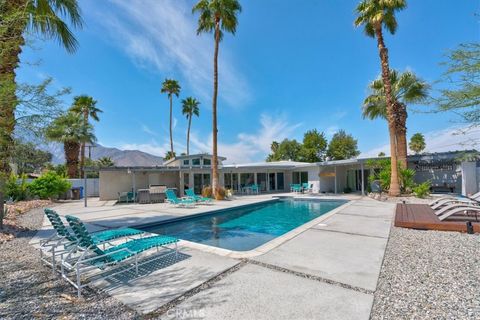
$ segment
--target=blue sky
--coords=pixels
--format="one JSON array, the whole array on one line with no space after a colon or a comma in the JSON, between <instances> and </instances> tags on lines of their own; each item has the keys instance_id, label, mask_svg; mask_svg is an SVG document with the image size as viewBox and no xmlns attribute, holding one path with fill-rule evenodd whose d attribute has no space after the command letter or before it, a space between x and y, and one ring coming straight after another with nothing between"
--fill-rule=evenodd
<instances>
[{"instance_id":1,"label":"blue sky","mask_svg":"<svg viewBox=\"0 0 480 320\"><path fill-rule=\"evenodd\" d=\"M301 139L306 130L316 128L330 136L340 128L356 136L362 155L374 155L383 150L387 151L388 135L385 121L362 120L361 104L367 92L366 85L379 74L380 66L375 40L367 37L353 25L356 0L261 0L243 0L236 36L226 35L220 49L219 122L219 154L227 156L230 162L262 161L268 152L271 141L287 138ZM79 50L73 55L68 54L54 42L36 43L35 49L26 48L22 57L23 62L42 61L39 66L23 64L18 73L22 81L37 82L46 76L53 76L56 87L71 86L74 95L85 94L93 96L104 111L95 129L100 144L124 149L137 149L163 156L168 148L168 98L159 91L164 78L177 78L182 86L181 99L191 95L201 101L201 116L193 119L191 151L206 152L211 150L211 108L213 37L209 35L196 36L196 17L190 13L194 0L167 0L107 1L81 0L85 23L84 29L75 31L80 44ZM459 43L479 41L479 1L463 0L440 1L430 0L410 0L407 9L398 14L399 29L394 36L386 35L386 43L389 49L391 66L400 70L410 69L429 83L439 79L443 69L439 65L448 49L455 48ZM452 136L456 126L453 114L410 113L408 121L409 135L418 132L426 133L428 151L459 149L466 136ZM181 114L180 98L174 101L174 140L177 153L185 151L187 121ZM416 109L428 110L432 107L415 106ZM71 102L71 97L66 97L66 106ZM478 131L469 137L479 137Z\"/></svg>"}]
</instances>

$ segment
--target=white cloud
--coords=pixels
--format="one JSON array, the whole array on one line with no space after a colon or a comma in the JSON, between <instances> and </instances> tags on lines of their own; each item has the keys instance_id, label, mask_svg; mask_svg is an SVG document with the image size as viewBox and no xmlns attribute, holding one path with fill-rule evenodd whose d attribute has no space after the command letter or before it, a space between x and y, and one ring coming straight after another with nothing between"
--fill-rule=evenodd
<instances>
[{"instance_id":1,"label":"white cloud","mask_svg":"<svg viewBox=\"0 0 480 320\"><path fill-rule=\"evenodd\" d=\"M280 141L286 138L290 138L297 128L301 126L301 123L292 124L287 121L285 115L281 115L275 118L265 114L260 115L260 125L257 131L253 133L241 133L237 135L237 140L233 143L226 143L219 141L218 150L219 155L227 157L226 163L243 163L255 161L263 161L269 152L272 141ZM192 148L200 152L207 152L211 153L212 147L212 136L210 135L208 141L199 138L196 134L192 134L191 138Z\"/></svg>"},{"instance_id":2,"label":"white cloud","mask_svg":"<svg viewBox=\"0 0 480 320\"><path fill-rule=\"evenodd\" d=\"M141 124L141 130L146 133L153 136L157 136L157 133L150 129L147 125L143 124Z\"/></svg>"},{"instance_id":3,"label":"white cloud","mask_svg":"<svg viewBox=\"0 0 480 320\"><path fill-rule=\"evenodd\" d=\"M338 111L334 113L331 116L332 119L336 120L340 120L344 118L348 114L347 111Z\"/></svg>"},{"instance_id":4,"label":"white cloud","mask_svg":"<svg viewBox=\"0 0 480 320\"><path fill-rule=\"evenodd\" d=\"M228 160L224 163L243 163L257 161L263 161L270 151L271 142L275 140L280 141L286 138L291 139L297 129L303 124L299 123L290 123L287 119L285 115L274 117L264 114L260 115L260 123L257 131L237 134L236 141L229 143L221 141L222 136L219 136L218 152L220 156L225 156ZM165 137L161 143L154 139L145 143L118 143L117 148L124 150L138 150L160 156L164 156L170 148L169 138ZM192 132L190 138L190 153L212 153L212 136L210 133L207 139L199 136L196 132ZM179 135L174 137L174 145L178 155L186 150L185 138Z\"/></svg>"},{"instance_id":5,"label":"white cloud","mask_svg":"<svg viewBox=\"0 0 480 320\"><path fill-rule=\"evenodd\" d=\"M339 127L337 125L334 125L327 127L325 131L325 134L327 138L331 138L333 135L339 131Z\"/></svg>"},{"instance_id":6,"label":"white cloud","mask_svg":"<svg viewBox=\"0 0 480 320\"><path fill-rule=\"evenodd\" d=\"M105 11L98 18L107 29L109 34L120 48L126 52L137 65L150 69L154 68L161 73L169 75L177 73L181 73L193 90L204 100L211 100L213 68L212 64L213 46L213 37L210 35L196 36L196 17L191 14L191 2L183 0L169 1L156 1L152 0L136 1L134 5L128 1L111 0L116 10ZM233 107L240 107L250 99L250 91L247 82L239 71L235 67L232 60L225 58L231 56L225 47L222 47L219 59L219 82L221 83L220 98Z\"/></svg>"},{"instance_id":7,"label":"white cloud","mask_svg":"<svg viewBox=\"0 0 480 320\"><path fill-rule=\"evenodd\" d=\"M474 149L478 149L480 145L480 128L473 128L468 131L466 127L453 126L442 130L438 130L424 133L426 144L425 152L441 152ZM372 149L361 154L360 157L374 157L378 155L378 153L383 152L388 156L390 153L390 148L389 143ZM408 151L412 154L411 150Z\"/></svg>"}]
</instances>

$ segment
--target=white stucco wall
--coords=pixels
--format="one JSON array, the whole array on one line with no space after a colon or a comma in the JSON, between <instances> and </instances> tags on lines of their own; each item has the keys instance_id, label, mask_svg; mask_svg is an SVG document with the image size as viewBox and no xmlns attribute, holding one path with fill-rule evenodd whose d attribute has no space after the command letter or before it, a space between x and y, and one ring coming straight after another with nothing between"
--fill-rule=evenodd
<instances>
[{"instance_id":1,"label":"white stucco wall","mask_svg":"<svg viewBox=\"0 0 480 320\"><path fill-rule=\"evenodd\" d=\"M471 195L477 192L478 191L477 172L476 162L462 162L460 166L461 170L462 178L462 195L467 196Z\"/></svg>"}]
</instances>

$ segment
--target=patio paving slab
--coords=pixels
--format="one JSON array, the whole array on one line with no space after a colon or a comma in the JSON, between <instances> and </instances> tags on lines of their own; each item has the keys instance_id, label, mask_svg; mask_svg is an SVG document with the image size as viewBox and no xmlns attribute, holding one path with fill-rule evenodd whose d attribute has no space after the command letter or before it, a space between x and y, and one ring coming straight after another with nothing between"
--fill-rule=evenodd
<instances>
[{"instance_id":1,"label":"patio paving slab","mask_svg":"<svg viewBox=\"0 0 480 320\"><path fill-rule=\"evenodd\" d=\"M173 255L155 261L139 268L139 273L144 277L128 277L128 275L120 275L114 276L110 279L99 281L94 283L95 286L103 290L131 308L143 314L153 311L190 290L209 280L215 276L231 268L239 263L240 261L184 247L179 247L179 261L174 261Z\"/></svg>"},{"instance_id":2,"label":"patio paving slab","mask_svg":"<svg viewBox=\"0 0 480 320\"><path fill-rule=\"evenodd\" d=\"M316 229L330 231L334 231L375 237L388 238L392 222L391 219L369 217L337 214L317 225L312 228Z\"/></svg>"},{"instance_id":3,"label":"patio paving slab","mask_svg":"<svg viewBox=\"0 0 480 320\"><path fill-rule=\"evenodd\" d=\"M352 215L365 216L374 218L387 219L393 219L394 215L394 206L387 206L380 204L376 207L363 206L354 204L342 210L339 214Z\"/></svg>"},{"instance_id":4,"label":"patio paving slab","mask_svg":"<svg viewBox=\"0 0 480 320\"><path fill-rule=\"evenodd\" d=\"M387 242L387 239L356 235L338 232L332 232L315 229L310 229L286 243L261 256L254 258L258 261L296 271L317 276L352 286L374 291L376 286Z\"/></svg>"},{"instance_id":5,"label":"patio paving slab","mask_svg":"<svg viewBox=\"0 0 480 320\"><path fill-rule=\"evenodd\" d=\"M331 320L368 319L373 300L373 295L371 295L316 281L254 265L248 264L216 283L210 288L195 295L168 311L161 319L208 319L212 320L237 319L326 319Z\"/></svg>"}]
</instances>

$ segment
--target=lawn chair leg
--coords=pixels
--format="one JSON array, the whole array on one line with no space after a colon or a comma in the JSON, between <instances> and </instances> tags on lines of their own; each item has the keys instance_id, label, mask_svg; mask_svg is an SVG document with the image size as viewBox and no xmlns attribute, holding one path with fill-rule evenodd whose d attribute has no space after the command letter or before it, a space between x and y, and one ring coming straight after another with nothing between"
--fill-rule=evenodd
<instances>
[{"instance_id":1,"label":"lawn chair leg","mask_svg":"<svg viewBox=\"0 0 480 320\"><path fill-rule=\"evenodd\" d=\"M178 259L178 245L176 241L175 243L175 261L179 260Z\"/></svg>"},{"instance_id":2,"label":"lawn chair leg","mask_svg":"<svg viewBox=\"0 0 480 320\"><path fill-rule=\"evenodd\" d=\"M76 270L77 284L78 298L81 298L81 283L80 270L78 264Z\"/></svg>"},{"instance_id":3,"label":"lawn chair leg","mask_svg":"<svg viewBox=\"0 0 480 320\"><path fill-rule=\"evenodd\" d=\"M135 254L135 262L136 276L138 276L138 256L139 255Z\"/></svg>"},{"instance_id":4,"label":"lawn chair leg","mask_svg":"<svg viewBox=\"0 0 480 320\"><path fill-rule=\"evenodd\" d=\"M56 266L55 250L55 246L52 246L52 271L54 276L55 276Z\"/></svg>"}]
</instances>

